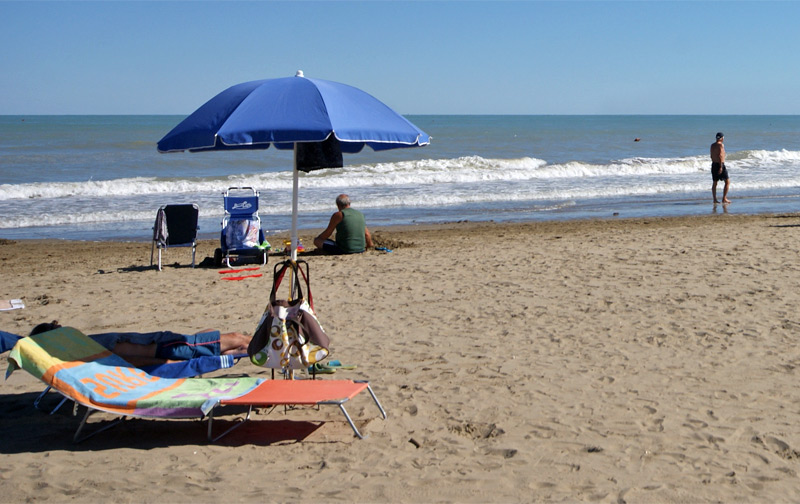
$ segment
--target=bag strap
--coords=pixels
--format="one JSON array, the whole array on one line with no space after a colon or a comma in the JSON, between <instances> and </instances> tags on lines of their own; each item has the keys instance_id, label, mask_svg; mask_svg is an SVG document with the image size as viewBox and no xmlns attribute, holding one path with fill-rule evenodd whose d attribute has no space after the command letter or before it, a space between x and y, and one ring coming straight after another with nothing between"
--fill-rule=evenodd
<instances>
[{"instance_id":1,"label":"bag strap","mask_svg":"<svg viewBox=\"0 0 800 504\"><path fill-rule=\"evenodd\" d=\"M287 261L275 264L273 271L273 282L271 290L270 299L271 301L274 300L275 295L281 283L286 271L287 265Z\"/></svg>"},{"instance_id":2,"label":"bag strap","mask_svg":"<svg viewBox=\"0 0 800 504\"><path fill-rule=\"evenodd\" d=\"M313 309L313 300L311 295L309 278L310 276L308 263L302 260L294 261L288 259L274 266L273 283L270 295L270 302L276 301L277 292L287 271L291 269L292 275L292 282L293 286L291 294L293 297L298 299L303 298L303 287L300 279L301 275L305 282L308 295L309 305ZM305 264L305 270L302 268Z\"/></svg>"},{"instance_id":3,"label":"bag strap","mask_svg":"<svg viewBox=\"0 0 800 504\"><path fill-rule=\"evenodd\" d=\"M311 310L315 312L314 306L313 299L310 287L310 274L308 270L308 265L306 262L306 269L304 272L302 268L298 268L305 281L306 285L306 291L308 295L308 300Z\"/></svg>"},{"instance_id":4,"label":"bag strap","mask_svg":"<svg viewBox=\"0 0 800 504\"><path fill-rule=\"evenodd\" d=\"M277 292L287 271L291 268L293 274L297 267L292 261L287 259L288 260L276 264L274 268L273 283L270 295L270 303L274 302L277 296ZM296 294L298 297L302 297L302 290L295 275L293 287L290 292L290 298Z\"/></svg>"}]
</instances>

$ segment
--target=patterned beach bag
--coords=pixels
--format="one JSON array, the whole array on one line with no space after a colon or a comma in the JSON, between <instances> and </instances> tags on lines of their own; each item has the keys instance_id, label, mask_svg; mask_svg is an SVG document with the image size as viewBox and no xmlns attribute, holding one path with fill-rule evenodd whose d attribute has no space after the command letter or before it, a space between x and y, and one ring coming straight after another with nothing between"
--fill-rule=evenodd
<instances>
[{"instance_id":1,"label":"patterned beach bag","mask_svg":"<svg viewBox=\"0 0 800 504\"><path fill-rule=\"evenodd\" d=\"M295 261L288 260L275 265L272 288L269 301L248 348L248 353L252 362L257 365L274 369L291 370L304 369L326 358L329 353L330 340L319 323L313 308L313 301L310 288L308 265L305 261ZM277 292L287 271L291 273L292 285L290 298L277 300ZM303 282L308 299L304 296Z\"/></svg>"}]
</instances>

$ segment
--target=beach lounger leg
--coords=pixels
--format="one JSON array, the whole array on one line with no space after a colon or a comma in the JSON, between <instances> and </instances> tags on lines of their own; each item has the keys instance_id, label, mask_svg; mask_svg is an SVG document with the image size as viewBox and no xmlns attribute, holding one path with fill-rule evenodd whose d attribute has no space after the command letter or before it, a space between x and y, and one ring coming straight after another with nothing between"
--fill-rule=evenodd
<instances>
[{"instance_id":1,"label":"beach lounger leg","mask_svg":"<svg viewBox=\"0 0 800 504\"><path fill-rule=\"evenodd\" d=\"M86 424L89 415L95 411L95 410L88 408L73 438L74 443L79 443L111 428L122 422L126 417L121 417L85 436L80 437L81 432ZM78 405L76 404L76 410Z\"/></svg>"},{"instance_id":2,"label":"beach lounger leg","mask_svg":"<svg viewBox=\"0 0 800 504\"><path fill-rule=\"evenodd\" d=\"M47 386L43 392L36 398L34 402L34 407L39 410L39 405L41 401L47 394L51 390L51 386ZM67 397L62 397L61 401L49 412L49 415L52 415L58 411L68 399Z\"/></svg>"},{"instance_id":3,"label":"beach lounger leg","mask_svg":"<svg viewBox=\"0 0 800 504\"><path fill-rule=\"evenodd\" d=\"M362 435L357 428L346 410L343 402L338 404L340 409L344 415L352 429L359 439L365 439L366 436Z\"/></svg>"},{"instance_id":4,"label":"beach lounger leg","mask_svg":"<svg viewBox=\"0 0 800 504\"><path fill-rule=\"evenodd\" d=\"M367 384L367 389L376 405L379 409L382 415L383 419L387 419L387 414L376 396L373 390L369 384Z\"/></svg>"},{"instance_id":5,"label":"beach lounger leg","mask_svg":"<svg viewBox=\"0 0 800 504\"><path fill-rule=\"evenodd\" d=\"M34 406L36 409L40 409L39 404L43 398L47 395L51 388L51 386L47 386L43 392L36 398L34 402Z\"/></svg>"},{"instance_id":6,"label":"beach lounger leg","mask_svg":"<svg viewBox=\"0 0 800 504\"><path fill-rule=\"evenodd\" d=\"M253 409L253 405L250 405L247 414L244 418L239 418L235 420L235 424L221 434L214 438L212 433L213 421L213 417L214 411L217 407L212 408L208 416L208 431L207 435L209 442L215 442L225 436L232 431L240 427L249 420Z\"/></svg>"},{"instance_id":7,"label":"beach lounger leg","mask_svg":"<svg viewBox=\"0 0 800 504\"><path fill-rule=\"evenodd\" d=\"M61 401L53 408L49 414L50 415L52 415L58 411L69 399L70 398L64 397L63 397Z\"/></svg>"},{"instance_id":8,"label":"beach lounger leg","mask_svg":"<svg viewBox=\"0 0 800 504\"><path fill-rule=\"evenodd\" d=\"M365 439L367 436L362 435L351 418L343 404L350 399L338 399L340 400L324 401L317 404L334 404L338 405L354 432L360 439ZM354 383L367 383L367 388L374 402L380 411L383 419L387 419L387 414L377 398L376 395L367 381L363 380L358 380Z\"/></svg>"}]
</instances>

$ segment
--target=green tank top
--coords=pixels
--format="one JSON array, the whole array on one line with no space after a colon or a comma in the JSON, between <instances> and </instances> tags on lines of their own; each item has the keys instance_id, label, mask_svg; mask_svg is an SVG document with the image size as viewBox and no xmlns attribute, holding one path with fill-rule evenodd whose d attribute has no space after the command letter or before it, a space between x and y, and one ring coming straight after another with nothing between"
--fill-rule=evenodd
<instances>
[{"instance_id":1,"label":"green tank top","mask_svg":"<svg viewBox=\"0 0 800 504\"><path fill-rule=\"evenodd\" d=\"M346 208L341 211L343 215L343 220L336 226L336 243L340 250L345 253L359 253L364 251L366 247L365 234L365 219L362 213L352 208Z\"/></svg>"}]
</instances>

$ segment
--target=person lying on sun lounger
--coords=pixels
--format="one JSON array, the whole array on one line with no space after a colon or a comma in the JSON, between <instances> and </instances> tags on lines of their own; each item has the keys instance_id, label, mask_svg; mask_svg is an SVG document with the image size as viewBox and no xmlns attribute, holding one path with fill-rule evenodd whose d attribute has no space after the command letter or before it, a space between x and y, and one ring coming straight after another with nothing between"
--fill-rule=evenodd
<instances>
[{"instance_id":1,"label":"person lying on sun lounger","mask_svg":"<svg viewBox=\"0 0 800 504\"><path fill-rule=\"evenodd\" d=\"M222 333L217 330L205 329L194 334L188 335L165 331L145 333L127 332L115 332L87 335L107 349L120 356L135 366L148 366L186 360L202 356L215 356L231 354L246 354L248 345L252 337L238 332ZM56 329L62 326L56 321L40 324L33 328L30 335L34 335Z\"/></svg>"}]
</instances>

